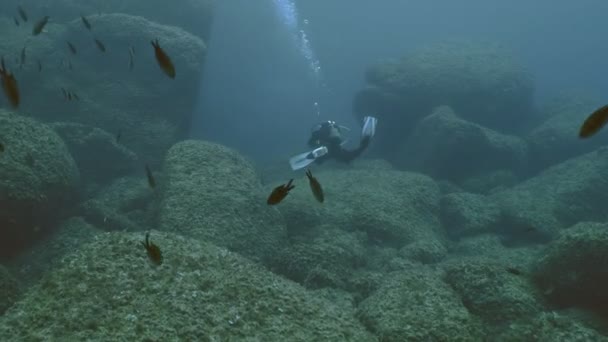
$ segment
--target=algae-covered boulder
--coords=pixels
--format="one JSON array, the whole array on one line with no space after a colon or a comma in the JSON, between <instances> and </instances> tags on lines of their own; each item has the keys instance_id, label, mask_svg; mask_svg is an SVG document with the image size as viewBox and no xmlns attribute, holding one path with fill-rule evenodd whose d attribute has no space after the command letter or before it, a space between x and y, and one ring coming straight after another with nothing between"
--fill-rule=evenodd
<instances>
[{"instance_id":1,"label":"algae-covered boulder","mask_svg":"<svg viewBox=\"0 0 608 342\"><path fill-rule=\"evenodd\" d=\"M127 148L117 142L115 136L101 129L85 125L74 123L55 123L50 126L62 137L75 160L79 169L83 181L88 182L104 182L124 175L133 172L136 163L137 156ZM103 164L103 168L99 167Z\"/></svg>"},{"instance_id":2,"label":"algae-covered boulder","mask_svg":"<svg viewBox=\"0 0 608 342\"><path fill-rule=\"evenodd\" d=\"M91 198L83 202L80 206L80 212L86 221L104 230L124 230L133 231L146 229L154 224L154 208L152 208L153 197L153 193L144 177L142 169L142 177L125 177L117 179L101 189Z\"/></svg>"},{"instance_id":3,"label":"algae-covered boulder","mask_svg":"<svg viewBox=\"0 0 608 342\"><path fill-rule=\"evenodd\" d=\"M234 341L238 340L267 341L375 341L355 318L352 311L317 297L300 286L275 275L260 266L222 248L218 248L204 242L171 234L152 231L150 239L162 249L164 260L161 266L151 264L141 244L142 234L114 232L101 234L91 243L81 247L33 288L0 319L0 341L26 340L167 341Z\"/></svg>"},{"instance_id":4,"label":"algae-covered boulder","mask_svg":"<svg viewBox=\"0 0 608 342\"><path fill-rule=\"evenodd\" d=\"M79 18L81 14L86 16L92 27L93 32L98 32L97 19L102 13L122 13L144 17L162 24L179 26L206 39L209 38L215 0L175 0L169 4L162 0L132 0L128 1L116 0L89 0L85 1L73 0L42 0L27 2L19 0L3 0L0 4L0 13L14 15L21 21L16 11L17 5L21 5L28 14L30 23L43 15L50 15L53 22L63 22ZM26 23L21 23L22 28L31 34L31 27ZM80 28L85 31L84 24Z\"/></svg>"},{"instance_id":5,"label":"algae-covered boulder","mask_svg":"<svg viewBox=\"0 0 608 342\"><path fill-rule=\"evenodd\" d=\"M486 196L468 193L452 193L444 196L441 201L441 220L444 228L450 237L457 239L466 236L471 236L491 232L495 229L500 220L500 209L496 204L491 202Z\"/></svg>"},{"instance_id":6,"label":"algae-covered boulder","mask_svg":"<svg viewBox=\"0 0 608 342\"><path fill-rule=\"evenodd\" d=\"M3 148L0 154L0 231L0 256L6 256L16 252L25 244L32 242L41 234L51 228L64 209L73 199L79 180L78 170L62 139L49 127L32 119L4 111L0 111L0 142Z\"/></svg>"},{"instance_id":7,"label":"algae-covered boulder","mask_svg":"<svg viewBox=\"0 0 608 342\"><path fill-rule=\"evenodd\" d=\"M59 223L57 228L44 241L39 241L30 248L11 259L7 265L18 278L19 282L25 286L29 286L34 284L48 271L61 264L63 258L67 255L77 250L83 245L91 241L101 231L89 224L82 217L72 217Z\"/></svg>"},{"instance_id":8,"label":"algae-covered boulder","mask_svg":"<svg viewBox=\"0 0 608 342\"><path fill-rule=\"evenodd\" d=\"M378 290L362 302L359 307L359 317L365 326L383 341L474 341L481 340L481 326L475 317L470 314L461 302L459 297L448 285L443 282L438 274L427 270L409 270L394 273L382 284Z\"/></svg>"},{"instance_id":9,"label":"algae-covered boulder","mask_svg":"<svg viewBox=\"0 0 608 342\"><path fill-rule=\"evenodd\" d=\"M166 150L175 142L187 133L199 93L199 88L207 47L200 38L176 26L162 25L139 16L116 13L96 15L94 19L94 30L90 32L84 28L81 19L77 16L68 22L51 21L45 28L45 32L32 38L30 29L16 31L11 44L2 42L0 48L13 52L7 60L18 58L24 43L27 47L27 60L21 69L9 62L9 70L19 70L16 76L22 91L22 101L20 109L39 119L47 121L78 123L99 128L113 135L122 132L121 142L148 163L159 164ZM171 58L176 70L176 79L169 79L159 68L150 42L157 38L161 46ZM62 89L78 94L79 100L67 101L62 93ZM77 50L75 56L69 52L66 41L70 42ZM132 71L130 67L130 48L135 51ZM101 52L93 38L105 45L105 52ZM8 27L7 35L17 29ZM43 67L39 72L38 60ZM0 30L4 27L0 20Z\"/></svg>"},{"instance_id":10,"label":"algae-covered boulder","mask_svg":"<svg viewBox=\"0 0 608 342\"><path fill-rule=\"evenodd\" d=\"M523 319L512 323L505 327L504 331L498 334L493 335L493 341L505 342L518 341L526 341L549 342L559 341L578 342L586 342L591 341L604 342L608 341L606 335L599 332L572 318L554 311L542 313L532 319Z\"/></svg>"},{"instance_id":11,"label":"algae-covered boulder","mask_svg":"<svg viewBox=\"0 0 608 342\"><path fill-rule=\"evenodd\" d=\"M559 230L584 220L603 222L608 220L608 212L605 207L605 197L608 192L608 148L603 147L595 151L563 162L548 169L536 176L508 190L493 194L489 197L501 207L501 230L506 234L529 241L533 235L549 237Z\"/></svg>"},{"instance_id":12,"label":"algae-covered boulder","mask_svg":"<svg viewBox=\"0 0 608 342\"><path fill-rule=\"evenodd\" d=\"M601 146L608 144L608 134L599 134L592 139L581 140L578 135L581 124L589 114L603 104L586 96L576 95L569 95L553 101L545 106L543 110L547 119L528 134L526 138L529 144L533 170L540 170L568 159L592 151Z\"/></svg>"},{"instance_id":13,"label":"algae-covered boulder","mask_svg":"<svg viewBox=\"0 0 608 342\"><path fill-rule=\"evenodd\" d=\"M481 257L467 258L449 263L445 268L446 272L446 281L460 296L464 305L469 311L490 324L503 324L507 322L538 314L543 309L537 293L524 270L498 261ZM520 274L514 274L515 270L519 270ZM509 273L509 269L514 270Z\"/></svg>"},{"instance_id":14,"label":"algae-covered boulder","mask_svg":"<svg viewBox=\"0 0 608 342\"><path fill-rule=\"evenodd\" d=\"M368 96L368 102L364 99L355 102L355 113L361 117L370 113L376 113L387 127L396 124L399 128L407 131L407 126L429 112L433 107L444 104L452 107L467 120L497 130L511 131L520 128L525 122L526 117L533 109L533 82L528 72L523 69L506 50L494 44L451 41L425 47L397 61L379 64L367 70L365 79L369 85L376 87L379 96ZM388 99L389 104L385 105L383 99Z\"/></svg>"},{"instance_id":15,"label":"algae-covered boulder","mask_svg":"<svg viewBox=\"0 0 608 342\"><path fill-rule=\"evenodd\" d=\"M440 191L438 185L430 178L420 174L384 169L366 168L362 169L349 169L312 172L322 185L325 193L325 200L323 204L316 202L309 188L308 182L304 175L294 181L296 187L278 208L284 214L290 233L294 234L307 232L316 225L325 224L349 231L359 231L367 233L367 239L373 243L399 248L416 241L427 239L442 241L443 235L439 220L439 211Z\"/></svg>"},{"instance_id":16,"label":"algae-covered boulder","mask_svg":"<svg viewBox=\"0 0 608 342\"><path fill-rule=\"evenodd\" d=\"M548 246L542 259L538 262L536 277L539 284L550 300L561 307L581 307L596 311L604 315L608 313L608 294L606 290L608 283L608 248L608 224L582 222L561 232L558 239Z\"/></svg>"},{"instance_id":17,"label":"algae-covered boulder","mask_svg":"<svg viewBox=\"0 0 608 342\"><path fill-rule=\"evenodd\" d=\"M450 107L444 106L435 109L432 114L420 121L415 128L413 133L404 145L402 150L401 165L414 170L439 178L455 181L459 181L496 170L510 169L516 171L520 169L527 157L527 145L523 140L517 137L502 134L465 120L456 115Z\"/></svg>"},{"instance_id":18,"label":"algae-covered boulder","mask_svg":"<svg viewBox=\"0 0 608 342\"><path fill-rule=\"evenodd\" d=\"M160 182L161 197L158 216L160 230L173 232L211 242L256 258L265 259L277 252L284 242L285 228L280 212L266 204L267 193L263 191L252 165L234 150L217 144L200 141L189 140L175 144L168 152L165 161L165 176Z\"/></svg>"},{"instance_id":19,"label":"algae-covered boulder","mask_svg":"<svg viewBox=\"0 0 608 342\"><path fill-rule=\"evenodd\" d=\"M0 316L2 316L6 310L12 306L17 299L19 295L19 286L15 278L11 274L7 268L1 265L0 266Z\"/></svg>"},{"instance_id":20,"label":"algae-covered boulder","mask_svg":"<svg viewBox=\"0 0 608 342\"><path fill-rule=\"evenodd\" d=\"M330 287L345 288L348 279L356 270L364 265L365 251L363 241L354 233L345 232L328 226L315 238L310 241L297 241L285 247L278 256L272 260L273 271L304 285L310 288L317 288Z\"/></svg>"}]
</instances>

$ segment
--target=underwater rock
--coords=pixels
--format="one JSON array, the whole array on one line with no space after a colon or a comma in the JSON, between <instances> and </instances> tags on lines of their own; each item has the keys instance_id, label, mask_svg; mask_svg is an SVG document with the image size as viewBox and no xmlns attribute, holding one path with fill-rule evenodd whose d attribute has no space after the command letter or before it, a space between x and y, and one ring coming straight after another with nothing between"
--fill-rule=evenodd
<instances>
[{"instance_id":1,"label":"underwater rock","mask_svg":"<svg viewBox=\"0 0 608 342\"><path fill-rule=\"evenodd\" d=\"M560 232L558 239L554 241L546 248L544 256L538 262L535 277L538 283L550 302L562 308L567 307L577 307L594 311L604 316L608 314L608 294L606 290L608 283L608 248L608 225L604 223L583 222Z\"/></svg>"},{"instance_id":2,"label":"underwater rock","mask_svg":"<svg viewBox=\"0 0 608 342\"><path fill-rule=\"evenodd\" d=\"M5 313L7 309L11 307L19 297L20 289L16 279L12 276L7 268L1 265L0 266L0 317Z\"/></svg>"},{"instance_id":3,"label":"underwater rock","mask_svg":"<svg viewBox=\"0 0 608 342\"><path fill-rule=\"evenodd\" d=\"M408 137L416 123L438 105L447 105L453 108L463 119L503 133L517 133L524 127L534 111L533 99L534 87L531 76L503 49L493 44L481 44L453 41L428 46L408 56L396 61L382 63L368 69L366 73L367 86L355 96L353 105L355 116L360 119L367 115L373 115L379 118L379 132L372 147L372 152L393 162L401 160L400 156L393 154L394 146L401 146Z\"/></svg>"},{"instance_id":4,"label":"underwater rock","mask_svg":"<svg viewBox=\"0 0 608 342\"><path fill-rule=\"evenodd\" d=\"M74 123L54 123L50 126L62 137L75 160L79 169L83 182L98 182L102 183L133 172L137 161L137 156L131 151L124 146L116 142L115 136L101 129L95 127Z\"/></svg>"},{"instance_id":5,"label":"underwater rock","mask_svg":"<svg viewBox=\"0 0 608 342\"><path fill-rule=\"evenodd\" d=\"M513 171L507 170L497 170L469 178L463 181L458 184L465 190L470 193L486 195L505 190L514 186L520 181ZM526 169L529 167L523 167Z\"/></svg>"},{"instance_id":6,"label":"underwater rock","mask_svg":"<svg viewBox=\"0 0 608 342\"><path fill-rule=\"evenodd\" d=\"M430 240L426 239L413 242L401 248L399 252L401 256L409 260L419 262L425 264L437 263L444 259L447 255L448 251L445 245L437 240Z\"/></svg>"},{"instance_id":7,"label":"underwater rock","mask_svg":"<svg viewBox=\"0 0 608 342\"><path fill-rule=\"evenodd\" d=\"M4 147L0 155L0 235L0 258L19 252L24 246L33 242L50 230L76 197L76 188L79 182L79 174L75 163L63 141L49 126L17 114L0 110L0 141Z\"/></svg>"},{"instance_id":8,"label":"underwater rock","mask_svg":"<svg viewBox=\"0 0 608 342\"><path fill-rule=\"evenodd\" d=\"M285 225L278 210L265 204L267 194L261 186L252 164L232 149L209 142L189 140L174 145L167 154L165 161L165 176L159 180L160 199L158 214L159 230L173 232L207 241L254 258L266 260L277 252L284 244L286 236Z\"/></svg>"},{"instance_id":9,"label":"underwater rock","mask_svg":"<svg viewBox=\"0 0 608 342\"><path fill-rule=\"evenodd\" d=\"M477 319L468 312L461 302L457 294L446 284L442 281L440 275L428 270L421 269L396 272L389 276L376 292L362 302L359 306L358 316L362 323L382 341L480 341L482 336L481 327Z\"/></svg>"},{"instance_id":10,"label":"underwater rock","mask_svg":"<svg viewBox=\"0 0 608 342\"><path fill-rule=\"evenodd\" d=\"M146 19L168 25L178 26L202 37L206 40L209 39L215 0L175 0L168 6L165 0L132 0L128 1L116 0L90 0L86 1L72 0L50 0L31 2L23 5L29 13L49 13L49 6L52 10L51 20L55 22L63 22L75 19L80 20L80 15L85 15L92 27L92 33L101 33L97 23L97 18L101 15L108 13L121 13L145 17ZM14 0L3 0L9 3L5 6L0 5L0 13L12 13L16 6L24 3ZM86 33L85 27L80 22L81 30ZM6 11L1 10L6 7Z\"/></svg>"},{"instance_id":11,"label":"underwater rock","mask_svg":"<svg viewBox=\"0 0 608 342\"><path fill-rule=\"evenodd\" d=\"M591 139L580 140L579 131L581 125L588 115L603 104L589 96L577 95L565 95L561 98L557 99L545 106L543 110L546 114L547 119L526 136L530 149L531 171L538 171L566 160L592 151L601 146L608 144L608 135L601 133Z\"/></svg>"},{"instance_id":12,"label":"underwater rock","mask_svg":"<svg viewBox=\"0 0 608 342\"><path fill-rule=\"evenodd\" d=\"M322 288L327 287L344 288L348 278L359 268L364 265L365 253L364 245L354 233L347 232L327 226L320 233L321 235L309 241L295 242L286 247L272 260L271 267L273 271L299 283L309 288Z\"/></svg>"},{"instance_id":13,"label":"underwater rock","mask_svg":"<svg viewBox=\"0 0 608 342\"><path fill-rule=\"evenodd\" d=\"M60 265L62 261L63 257L77 250L83 245L91 241L101 231L87 223L80 217L72 217L60 223L56 229L43 241L38 242L26 251L11 259L7 266L14 272L20 283L27 287L34 284L50 270Z\"/></svg>"},{"instance_id":14,"label":"underwater rock","mask_svg":"<svg viewBox=\"0 0 608 342\"><path fill-rule=\"evenodd\" d=\"M403 146L400 164L406 167L432 176L457 182L471 177L480 175L497 170L506 170L518 171L526 161L527 155L527 147L525 142L517 137L504 135L460 118L448 106L442 106L435 109L432 114L421 120L414 129L413 133Z\"/></svg>"},{"instance_id":15,"label":"underwater rock","mask_svg":"<svg viewBox=\"0 0 608 342\"><path fill-rule=\"evenodd\" d=\"M154 218L152 206L153 194L145 180L142 169L142 177L125 177L117 179L100 190L95 196L80 205L81 213L86 221L101 229L109 231L116 230L123 230L132 231L141 230L154 224Z\"/></svg>"},{"instance_id":16,"label":"underwater rock","mask_svg":"<svg viewBox=\"0 0 608 342\"><path fill-rule=\"evenodd\" d=\"M549 168L538 175L510 189L490 195L491 200L498 204L501 209L501 231L506 236L520 242L545 241L561 229L568 227L583 220L590 221L604 222L608 220L608 213L605 207L605 197L608 192L608 183L604 180L608 179L608 147L602 147L596 151L571 159Z\"/></svg>"},{"instance_id":17,"label":"underwater rock","mask_svg":"<svg viewBox=\"0 0 608 342\"><path fill-rule=\"evenodd\" d=\"M581 322L565 315L553 311L542 313L532 319L528 318L516 321L504 327L504 331L498 334L493 334L493 340L501 342L520 341L534 341L543 342L566 341L586 342L587 341L608 341L607 336L587 326Z\"/></svg>"},{"instance_id":18,"label":"underwater rock","mask_svg":"<svg viewBox=\"0 0 608 342\"><path fill-rule=\"evenodd\" d=\"M103 42L107 50L104 54L100 52L91 34L84 29L79 15L67 23L49 23L48 32L34 40L27 46L30 61L18 75L19 83L28 86L28 97L23 97L20 109L41 120L78 123L99 128L113 135L121 134L121 144L135 152L140 158L153 166L159 165L165 153L170 146L188 133L194 108L199 95L199 89L206 53L206 44L199 38L175 26L165 26L140 17L123 14L105 14L95 16L94 36ZM167 78L160 69L155 59L150 39L158 39L163 49L170 55L178 71L175 80ZM61 88L77 92L79 101L65 101ZM66 41L70 41L78 50L78 55L66 57ZM135 50L134 68L131 72L128 66L130 46ZM39 72L35 60L41 60L43 71Z\"/></svg>"},{"instance_id":19,"label":"underwater rock","mask_svg":"<svg viewBox=\"0 0 608 342\"><path fill-rule=\"evenodd\" d=\"M485 196L469 193L451 193L443 197L441 201L441 218L442 224L448 235L452 238L457 240L462 237L482 234L491 232L495 229L500 220L500 208Z\"/></svg>"},{"instance_id":20,"label":"underwater rock","mask_svg":"<svg viewBox=\"0 0 608 342\"><path fill-rule=\"evenodd\" d=\"M290 235L305 234L317 225L323 224L349 231L358 231L365 232L369 241L373 244L398 248L418 240L442 241L444 237L439 221L439 211L440 191L436 183L430 178L420 174L384 169L366 169L321 170L314 175L322 185L325 193L325 202L321 204L315 202L304 176L295 180L296 187L278 208L284 216Z\"/></svg>"},{"instance_id":21,"label":"underwater rock","mask_svg":"<svg viewBox=\"0 0 608 342\"><path fill-rule=\"evenodd\" d=\"M260 341L374 341L372 337L356 319L352 311L328 301L236 254L196 239L153 231L149 238L163 250L164 262L159 266L151 265L141 243L145 234L114 232L101 234L91 243L84 245L66 258L63 263L47 275L4 315L0 317L0 340L6 341L43 339L51 337L58 340L135 341L153 340L158 341L234 341L244 339Z\"/></svg>"},{"instance_id":22,"label":"underwater rock","mask_svg":"<svg viewBox=\"0 0 608 342\"><path fill-rule=\"evenodd\" d=\"M508 272L507 268L511 266L502 262L481 257L473 257L449 262L444 268L446 272L445 280L461 297L463 304L469 311L488 323L498 325L540 313L543 308L540 297L526 272L518 275Z\"/></svg>"}]
</instances>

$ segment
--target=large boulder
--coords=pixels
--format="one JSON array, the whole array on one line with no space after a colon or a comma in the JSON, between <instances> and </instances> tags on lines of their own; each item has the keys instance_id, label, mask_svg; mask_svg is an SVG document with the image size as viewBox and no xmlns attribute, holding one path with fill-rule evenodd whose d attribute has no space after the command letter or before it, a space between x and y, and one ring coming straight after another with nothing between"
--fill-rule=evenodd
<instances>
[{"instance_id":1,"label":"large boulder","mask_svg":"<svg viewBox=\"0 0 608 342\"><path fill-rule=\"evenodd\" d=\"M459 181L493 171L508 169L518 171L526 161L527 153L527 145L523 140L517 137L502 134L463 119L456 115L450 107L444 106L435 109L432 114L420 121L402 148L401 165L432 176L453 181Z\"/></svg>"},{"instance_id":2,"label":"large boulder","mask_svg":"<svg viewBox=\"0 0 608 342\"><path fill-rule=\"evenodd\" d=\"M608 339L605 334L595 330L574 317L555 311L544 312L531 319L527 317L512 323L504 327L504 331L498 334L492 335L492 340L500 342L523 341L553 342L555 341L584 342L591 341L606 342Z\"/></svg>"},{"instance_id":3,"label":"large boulder","mask_svg":"<svg viewBox=\"0 0 608 342\"><path fill-rule=\"evenodd\" d=\"M501 207L501 217L500 230L507 235L523 241L530 241L535 240L535 235L541 241L552 236L560 230L584 220L603 222L608 221L608 213L605 209L605 196L608 191L608 185L605 181L608 177L608 148L603 147L595 151L563 162L548 169L536 176L510 189L492 194L489 198Z\"/></svg>"},{"instance_id":4,"label":"large boulder","mask_svg":"<svg viewBox=\"0 0 608 342\"><path fill-rule=\"evenodd\" d=\"M531 76L503 49L493 44L481 44L454 41L429 46L421 49L397 61L382 63L370 68L366 73L367 87L355 96L354 105L355 115L359 118L372 113L380 118L379 131L375 151L389 158L393 147L402 144L416 122L438 105L449 105L466 120L502 132L516 132L526 125L533 110L533 82Z\"/></svg>"},{"instance_id":5,"label":"large boulder","mask_svg":"<svg viewBox=\"0 0 608 342\"><path fill-rule=\"evenodd\" d=\"M608 285L608 251L606 247L608 243L608 225L601 223L593 223L583 222L561 232L558 239L550 244L546 249L544 256L538 262L536 272L536 279L550 301L561 307L576 307L590 309L604 315L608 314L608 295L605 290Z\"/></svg>"},{"instance_id":6,"label":"large boulder","mask_svg":"<svg viewBox=\"0 0 608 342\"><path fill-rule=\"evenodd\" d=\"M324 188L325 200L323 204L316 202L309 188L308 181L304 175L294 181L296 187L278 208L284 216L291 235L305 234L317 225L327 225L348 231L363 231L372 244L400 248L420 240L443 241L444 235L439 220L440 188L431 178L420 174L397 171L386 168L347 169L312 172Z\"/></svg>"},{"instance_id":7,"label":"large boulder","mask_svg":"<svg viewBox=\"0 0 608 342\"><path fill-rule=\"evenodd\" d=\"M599 134L592 139L581 140L578 135L580 127L588 115L603 104L587 96L577 95L570 95L553 101L545 106L542 111L546 113L546 120L529 133L526 138L529 144L531 157L532 170L539 170L585 153L590 152L601 146L608 144L608 134Z\"/></svg>"},{"instance_id":8,"label":"large boulder","mask_svg":"<svg viewBox=\"0 0 608 342\"><path fill-rule=\"evenodd\" d=\"M376 334L381 341L471 341L482 340L481 326L476 318L468 312L458 296L448 285L443 282L438 274L427 270L409 270L394 273L382 284L378 290L362 302L359 307L359 318L368 329Z\"/></svg>"},{"instance_id":9,"label":"large boulder","mask_svg":"<svg viewBox=\"0 0 608 342\"><path fill-rule=\"evenodd\" d=\"M451 193L444 196L441 201L441 219L443 227L451 238L456 239L463 237L476 235L493 232L500 219L500 209L496 204L491 202L486 196L468 193Z\"/></svg>"},{"instance_id":10,"label":"large boulder","mask_svg":"<svg viewBox=\"0 0 608 342\"><path fill-rule=\"evenodd\" d=\"M114 232L101 234L91 243L82 246L33 288L0 319L0 340L4 341L52 339L57 340L137 341L215 341L219 340L286 341L374 341L374 337L354 318L353 311L318 297L293 282L286 280L235 254L202 241L154 231L151 235L151 241L159 246L164 255L163 265L157 266L151 264L142 245L143 234Z\"/></svg>"},{"instance_id":11,"label":"large boulder","mask_svg":"<svg viewBox=\"0 0 608 342\"><path fill-rule=\"evenodd\" d=\"M84 217L86 221L101 229L110 231L115 230L125 230L132 231L141 230L154 225L153 191L150 188L145 178L144 171L142 168L141 173L141 177L127 177L119 178L102 188L92 197L80 204L80 214Z\"/></svg>"},{"instance_id":12,"label":"large boulder","mask_svg":"<svg viewBox=\"0 0 608 342\"><path fill-rule=\"evenodd\" d=\"M159 164L165 151L189 130L190 121L199 93L199 86L206 54L206 45L201 39L176 26L165 26L138 16L122 14L103 14L95 17L95 27L93 33L85 31L79 16L66 23L50 22L43 33L32 38L29 30L25 33L9 21L0 21L0 30L7 29L7 36L15 30L15 36L0 44L0 49L12 52L6 60L11 62L18 57L26 41L27 60L22 68L8 62L8 68L15 72L22 94L20 109L42 120L79 123L103 129L113 135L122 132L122 143L149 163ZM154 56L154 51L149 41L154 39L158 39L162 47L170 56L175 66L177 75L174 80L167 78L160 69ZM77 94L80 100L66 101L62 93L62 88ZM135 49L134 70L129 70L129 47ZM95 44L94 37L105 43L106 53L101 52ZM77 55L70 54L65 41L71 42L77 49ZM38 60L42 65L42 71L38 71Z\"/></svg>"},{"instance_id":13,"label":"large boulder","mask_svg":"<svg viewBox=\"0 0 608 342\"><path fill-rule=\"evenodd\" d=\"M0 234L0 257L4 257L19 251L23 246L35 240L54 226L57 220L76 197L76 191L79 181L79 172L73 159L61 138L48 126L20 115L0 110L0 142L3 147L0 157Z\"/></svg>"},{"instance_id":14,"label":"large boulder","mask_svg":"<svg viewBox=\"0 0 608 342\"><path fill-rule=\"evenodd\" d=\"M93 32L97 32L97 18L103 13L122 13L139 16L167 25L179 26L205 39L209 39L215 0L175 0L169 7L164 0L133 0L129 1L113 0L90 0L86 1L70 0L43 0L25 3L19 0L4 0L0 5L0 12L17 18L21 21L16 10L17 5L22 5L29 17L29 23L21 23L22 28L31 34L30 24L44 15L50 15L53 22L64 22L78 18L82 15L86 15L92 26ZM84 32L85 28L82 24L81 28ZM162 7L162 11L157 10Z\"/></svg>"},{"instance_id":15,"label":"large boulder","mask_svg":"<svg viewBox=\"0 0 608 342\"><path fill-rule=\"evenodd\" d=\"M253 166L234 150L217 144L200 141L189 140L175 144L168 152L165 161L165 175L159 182L161 192L158 213L159 230L174 232L211 242L249 256L265 260L276 253L284 241L286 230L281 216L276 208L269 207L266 203L267 192L263 190Z\"/></svg>"},{"instance_id":16,"label":"large boulder","mask_svg":"<svg viewBox=\"0 0 608 342\"><path fill-rule=\"evenodd\" d=\"M539 295L530 280L524 273L514 274L519 269L502 262L481 257L463 259L449 263L445 266L446 274L445 280L460 296L464 305L469 311L490 324L498 325L540 313L543 308Z\"/></svg>"},{"instance_id":17,"label":"large boulder","mask_svg":"<svg viewBox=\"0 0 608 342\"><path fill-rule=\"evenodd\" d=\"M57 123L51 124L51 127L62 137L75 160L79 169L83 181L87 183L102 183L133 172L138 157L131 151L118 142L115 136L101 129L85 125L69 122L71 123ZM103 170L100 170L100 165L103 165Z\"/></svg>"},{"instance_id":18,"label":"large boulder","mask_svg":"<svg viewBox=\"0 0 608 342\"><path fill-rule=\"evenodd\" d=\"M18 298L20 290L17 280L13 276L6 267L0 265L0 317L4 314L6 310L12 306Z\"/></svg>"}]
</instances>

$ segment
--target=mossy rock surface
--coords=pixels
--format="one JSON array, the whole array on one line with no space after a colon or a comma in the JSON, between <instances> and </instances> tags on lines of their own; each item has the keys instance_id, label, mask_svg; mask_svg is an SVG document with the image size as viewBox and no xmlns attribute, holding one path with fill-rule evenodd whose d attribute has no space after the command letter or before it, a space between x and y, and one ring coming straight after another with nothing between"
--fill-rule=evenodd
<instances>
[{"instance_id":1,"label":"mossy rock surface","mask_svg":"<svg viewBox=\"0 0 608 342\"><path fill-rule=\"evenodd\" d=\"M300 286L277 276L261 267L231 252L191 238L153 231L149 239L161 248L165 260L159 267L151 264L141 244L143 234L113 232L99 234L93 242L82 246L33 288L0 319L0 340L7 341L25 340L30 341L63 340L135 341L140 340L169 341L173 340L194 341L371 341L375 340L354 317L352 312L317 297Z\"/></svg>"}]
</instances>

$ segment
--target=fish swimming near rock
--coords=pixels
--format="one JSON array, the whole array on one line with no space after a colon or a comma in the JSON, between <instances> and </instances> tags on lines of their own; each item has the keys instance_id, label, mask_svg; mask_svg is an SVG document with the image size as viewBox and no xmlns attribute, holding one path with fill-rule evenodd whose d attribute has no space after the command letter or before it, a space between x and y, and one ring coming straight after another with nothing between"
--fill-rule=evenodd
<instances>
[{"instance_id":1,"label":"fish swimming near rock","mask_svg":"<svg viewBox=\"0 0 608 342\"><path fill-rule=\"evenodd\" d=\"M21 6L17 6L17 9L20 16L23 21L26 22L28 21L28 19L27 15L25 11Z\"/></svg>"},{"instance_id":2,"label":"fish swimming near rock","mask_svg":"<svg viewBox=\"0 0 608 342\"><path fill-rule=\"evenodd\" d=\"M19 21L17 18L13 17L15 25L18 26L20 26L20 22Z\"/></svg>"},{"instance_id":3,"label":"fish swimming near rock","mask_svg":"<svg viewBox=\"0 0 608 342\"><path fill-rule=\"evenodd\" d=\"M36 23L33 28L32 30L32 34L35 36L39 35L41 33L48 22L49 18L49 16L45 16L37 22Z\"/></svg>"},{"instance_id":4,"label":"fish swimming near rock","mask_svg":"<svg viewBox=\"0 0 608 342\"><path fill-rule=\"evenodd\" d=\"M582 125L579 131L579 138L586 138L590 137L598 132L608 121L608 104L599 108L589 115Z\"/></svg>"},{"instance_id":5,"label":"fish swimming near rock","mask_svg":"<svg viewBox=\"0 0 608 342\"><path fill-rule=\"evenodd\" d=\"M83 14L82 16L81 14L81 20L83 24L87 30L91 31L92 28L90 23Z\"/></svg>"},{"instance_id":6,"label":"fish swimming near rock","mask_svg":"<svg viewBox=\"0 0 608 342\"><path fill-rule=\"evenodd\" d=\"M146 163L145 168L146 174L149 186L152 188L155 188L156 186L156 182L150 169L148 165Z\"/></svg>"},{"instance_id":7,"label":"fish swimming near rock","mask_svg":"<svg viewBox=\"0 0 608 342\"><path fill-rule=\"evenodd\" d=\"M170 58L163 49L159 45L158 39L154 40L156 41L151 41L152 46L154 47L156 60L157 60L158 64L165 74L172 79L174 79L176 75L175 68Z\"/></svg>"},{"instance_id":8,"label":"fish swimming near rock","mask_svg":"<svg viewBox=\"0 0 608 342\"><path fill-rule=\"evenodd\" d=\"M280 185L274 188L267 200L267 204L270 205L275 205L279 203L288 195L289 191L296 187L294 186L296 185L292 185L293 179L290 179L288 183Z\"/></svg>"},{"instance_id":9,"label":"fish swimming near rock","mask_svg":"<svg viewBox=\"0 0 608 342\"><path fill-rule=\"evenodd\" d=\"M2 82L2 86L5 94L12 106L16 108L19 106L20 100L20 94L18 88L17 82L13 75L7 70L5 66L4 59L0 57L0 78Z\"/></svg>"},{"instance_id":10,"label":"fish swimming near rock","mask_svg":"<svg viewBox=\"0 0 608 342\"><path fill-rule=\"evenodd\" d=\"M310 169L306 171L306 175L309 181L309 184L312 192L314 196L320 203L324 203L324 193L321 185L318 181L312 174L312 173Z\"/></svg>"},{"instance_id":11,"label":"fish swimming near rock","mask_svg":"<svg viewBox=\"0 0 608 342\"><path fill-rule=\"evenodd\" d=\"M163 260L162 252L161 251L159 247L155 244L149 241L149 233L146 233L145 240L141 243L144 247L146 250L149 260L153 263L158 266L162 264Z\"/></svg>"},{"instance_id":12,"label":"fish swimming near rock","mask_svg":"<svg viewBox=\"0 0 608 342\"><path fill-rule=\"evenodd\" d=\"M99 39L95 38L94 41L97 47L100 51L105 53L106 52L106 48L105 46Z\"/></svg>"}]
</instances>

